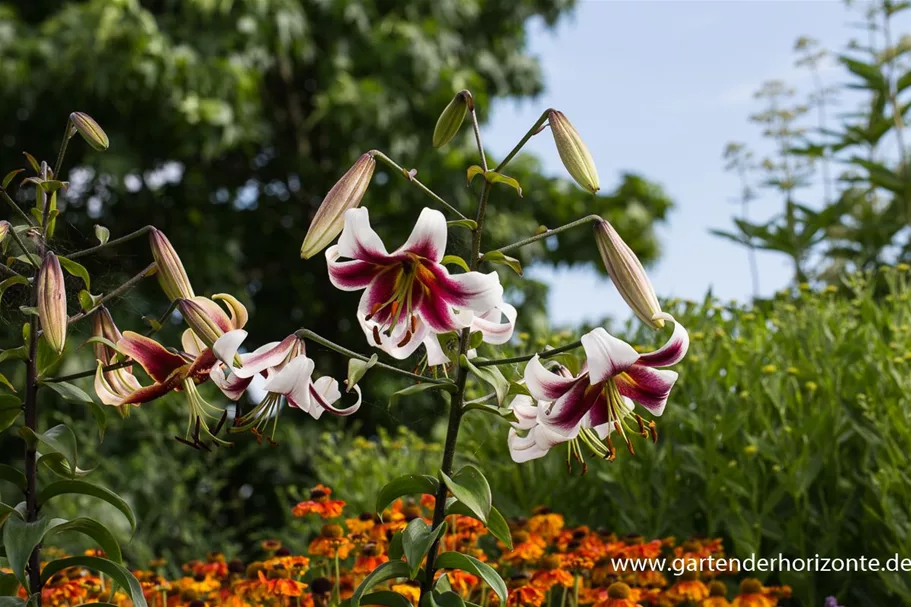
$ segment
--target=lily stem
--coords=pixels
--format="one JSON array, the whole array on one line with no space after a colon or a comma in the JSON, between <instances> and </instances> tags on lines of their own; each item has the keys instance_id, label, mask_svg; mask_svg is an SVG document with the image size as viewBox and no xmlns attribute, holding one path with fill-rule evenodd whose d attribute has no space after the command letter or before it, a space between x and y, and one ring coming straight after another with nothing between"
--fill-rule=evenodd
<instances>
[{"instance_id":1,"label":"lily stem","mask_svg":"<svg viewBox=\"0 0 911 607\"><path fill-rule=\"evenodd\" d=\"M549 229L542 233L516 242L512 244L502 247L491 252L505 253L525 246L580 226L589 223L603 221L602 217L592 214L554 229Z\"/></svg>"},{"instance_id":2,"label":"lily stem","mask_svg":"<svg viewBox=\"0 0 911 607\"><path fill-rule=\"evenodd\" d=\"M577 348L582 345L580 340L563 346L539 352L522 355L515 357L487 360L472 363L477 367L496 366L525 362L537 355L540 359L546 359Z\"/></svg>"},{"instance_id":3,"label":"lily stem","mask_svg":"<svg viewBox=\"0 0 911 607\"><path fill-rule=\"evenodd\" d=\"M95 375L96 369L94 368L68 375L51 378L43 379L42 383L56 383L69 381ZM135 363L131 360L128 360L116 363L102 367L102 371L106 372L123 368Z\"/></svg>"},{"instance_id":4,"label":"lily stem","mask_svg":"<svg viewBox=\"0 0 911 607\"><path fill-rule=\"evenodd\" d=\"M544 111L539 118L520 141L500 163L494 170L496 172L500 172L518 153L531 138L538 133L541 127L548 118L549 113L551 110L549 109Z\"/></svg>"},{"instance_id":5,"label":"lily stem","mask_svg":"<svg viewBox=\"0 0 911 607\"><path fill-rule=\"evenodd\" d=\"M92 315L96 312L107 302L123 295L146 277L150 276L153 271L157 269L157 262L152 262L143 270L129 279L121 285L101 298L95 307L89 310L74 315L68 319L68 324L72 324Z\"/></svg>"},{"instance_id":6,"label":"lily stem","mask_svg":"<svg viewBox=\"0 0 911 607\"><path fill-rule=\"evenodd\" d=\"M53 173L55 179L60 179L59 174L62 167L64 157L67 149L70 137L71 121L68 117L66 124L65 132L62 140L60 149L55 165Z\"/></svg>"},{"instance_id":7,"label":"lily stem","mask_svg":"<svg viewBox=\"0 0 911 607\"><path fill-rule=\"evenodd\" d=\"M468 218L452 205L446 201L422 183L404 168L399 165L383 153L377 150L371 150L370 154L384 163L394 169L434 200L456 215L461 219L466 219Z\"/></svg>"},{"instance_id":8,"label":"lily stem","mask_svg":"<svg viewBox=\"0 0 911 607\"><path fill-rule=\"evenodd\" d=\"M370 358L333 342L308 329L300 329L295 333L298 337L308 339L347 357L356 359L365 362L369 362ZM438 384L451 384L451 380L433 378L412 373L388 364L377 362L374 366L420 382Z\"/></svg>"},{"instance_id":9,"label":"lily stem","mask_svg":"<svg viewBox=\"0 0 911 607\"><path fill-rule=\"evenodd\" d=\"M111 247L133 240L149 232L153 226L147 225L131 233L124 236L90 248L75 252L67 256L70 259L74 259L92 254L105 249Z\"/></svg>"},{"instance_id":10,"label":"lily stem","mask_svg":"<svg viewBox=\"0 0 911 607\"><path fill-rule=\"evenodd\" d=\"M33 258L33 253L30 253L19 235L13 227L11 226L8 232L13 238L27 260L29 264L33 266L37 270L39 269L39 265L35 261Z\"/></svg>"}]
</instances>

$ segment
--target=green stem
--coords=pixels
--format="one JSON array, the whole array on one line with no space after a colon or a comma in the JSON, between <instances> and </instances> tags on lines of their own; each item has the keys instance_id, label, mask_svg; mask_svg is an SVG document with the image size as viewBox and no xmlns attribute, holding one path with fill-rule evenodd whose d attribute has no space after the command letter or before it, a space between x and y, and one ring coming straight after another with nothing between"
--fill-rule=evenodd
<instances>
[{"instance_id":1,"label":"green stem","mask_svg":"<svg viewBox=\"0 0 911 607\"><path fill-rule=\"evenodd\" d=\"M0 273L1 273L9 277L24 277L14 270L3 264L0 264Z\"/></svg>"},{"instance_id":2,"label":"green stem","mask_svg":"<svg viewBox=\"0 0 911 607\"><path fill-rule=\"evenodd\" d=\"M463 404L468 373L468 369L460 365L457 372L456 391L451 401L449 418L440 472L451 475L462 416L464 412ZM478 206L476 218L476 227L473 232L472 252L470 268L476 271L480 263L480 249L483 226L492 183L485 181ZM435 561L439 551L441 540L437 537L428 551L425 568L426 574L422 586L422 596L431 591L435 572ZM438 528L445 520L445 504L448 489L441 476L436 496L432 529ZM466 328L461 331L458 359L462 359L469 349L470 328Z\"/></svg>"},{"instance_id":3,"label":"green stem","mask_svg":"<svg viewBox=\"0 0 911 607\"><path fill-rule=\"evenodd\" d=\"M59 176L63 161L70 137L71 123L70 119L68 117L64 135L55 165L53 173L55 179L59 179Z\"/></svg>"},{"instance_id":4,"label":"green stem","mask_svg":"<svg viewBox=\"0 0 911 607\"><path fill-rule=\"evenodd\" d=\"M104 304L111 300L121 296L138 284L142 280L150 275L157 267L157 262L152 262L143 270L109 293L103 296L99 301L97 305L90 310L79 313L73 316L68 319L68 324L72 324L90 316L102 308Z\"/></svg>"},{"instance_id":5,"label":"green stem","mask_svg":"<svg viewBox=\"0 0 911 607\"><path fill-rule=\"evenodd\" d=\"M333 600L335 605L338 605L340 602L340 566L339 559L338 550L336 550L334 561L334 569L335 575L333 593Z\"/></svg>"},{"instance_id":6,"label":"green stem","mask_svg":"<svg viewBox=\"0 0 911 607\"><path fill-rule=\"evenodd\" d=\"M37 270L39 269L39 265L32 259L32 253L29 252L26 246L14 228L11 225L8 232L12 237L15 241L18 247L20 248L29 264L33 266Z\"/></svg>"},{"instance_id":7,"label":"green stem","mask_svg":"<svg viewBox=\"0 0 911 607\"><path fill-rule=\"evenodd\" d=\"M99 245L67 255L67 258L74 259L95 253L102 250L133 240L149 232L154 226L148 225L131 233L117 239L111 240L104 244Z\"/></svg>"},{"instance_id":8,"label":"green stem","mask_svg":"<svg viewBox=\"0 0 911 607\"><path fill-rule=\"evenodd\" d=\"M576 341L569 344L556 348L537 353L533 353L522 355L515 357L489 360L474 362L473 364L477 367L495 366L525 362L537 355L539 358L544 359L550 358L562 353L578 348L582 345L581 341Z\"/></svg>"},{"instance_id":9,"label":"green stem","mask_svg":"<svg viewBox=\"0 0 911 607\"><path fill-rule=\"evenodd\" d=\"M331 341L308 329L300 329L295 333L298 337L308 339L345 356L366 362L371 358L353 351ZM378 361L374 366L420 382L439 384L450 384L454 382L446 379L439 379L416 374L404 370Z\"/></svg>"},{"instance_id":10,"label":"green stem","mask_svg":"<svg viewBox=\"0 0 911 607\"><path fill-rule=\"evenodd\" d=\"M394 169L434 200L456 215L461 219L468 219L465 215L422 183L416 178L409 174L409 172L380 151L376 150L372 150L370 154Z\"/></svg>"},{"instance_id":11,"label":"green stem","mask_svg":"<svg viewBox=\"0 0 911 607\"><path fill-rule=\"evenodd\" d=\"M541 126L548 118L549 112L552 110L546 109L539 118L520 141L500 163L494 170L496 172L500 172L518 153L524 146L539 130Z\"/></svg>"},{"instance_id":12,"label":"green stem","mask_svg":"<svg viewBox=\"0 0 911 607\"><path fill-rule=\"evenodd\" d=\"M554 229L550 229L540 234L521 240L509 245L502 247L491 252L505 253L525 246L550 237L588 223L603 221L602 217L592 214Z\"/></svg>"},{"instance_id":13,"label":"green stem","mask_svg":"<svg viewBox=\"0 0 911 607\"><path fill-rule=\"evenodd\" d=\"M42 383L56 383L69 381L95 375L96 369L94 368L83 371L67 375L52 378L42 379ZM134 364L134 361L130 360L120 362L102 367L103 372L106 372L123 368Z\"/></svg>"},{"instance_id":14,"label":"green stem","mask_svg":"<svg viewBox=\"0 0 911 607\"><path fill-rule=\"evenodd\" d=\"M9 195L5 189L0 188L0 195L4 199L14 212L20 216L28 225L35 226L34 222L30 216L24 211L18 205Z\"/></svg>"},{"instance_id":15,"label":"green stem","mask_svg":"<svg viewBox=\"0 0 911 607\"><path fill-rule=\"evenodd\" d=\"M485 173L488 171L488 165L485 151L483 145L478 121L473 98L469 97L469 110L471 115L473 131L478 151L481 158L482 167Z\"/></svg>"}]
</instances>

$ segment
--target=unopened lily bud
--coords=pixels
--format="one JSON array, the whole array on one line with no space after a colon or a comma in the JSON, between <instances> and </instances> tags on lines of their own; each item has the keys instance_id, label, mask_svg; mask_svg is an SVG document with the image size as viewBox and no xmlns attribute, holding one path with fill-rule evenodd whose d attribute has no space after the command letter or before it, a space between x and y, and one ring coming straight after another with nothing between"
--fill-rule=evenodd
<instances>
[{"instance_id":1,"label":"unopened lily bud","mask_svg":"<svg viewBox=\"0 0 911 607\"><path fill-rule=\"evenodd\" d=\"M150 232L150 245L154 259L158 267L157 274L160 286L171 302L179 299L188 299L195 296L186 272L179 257L164 233L153 227Z\"/></svg>"},{"instance_id":2,"label":"unopened lily bud","mask_svg":"<svg viewBox=\"0 0 911 607\"><path fill-rule=\"evenodd\" d=\"M660 315L662 311L654 290L639 259L619 235L609 222L602 220L594 225L596 243L605 267L612 281L625 301L640 320L653 329L664 327L664 320L656 315Z\"/></svg>"},{"instance_id":3,"label":"unopened lily bud","mask_svg":"<svg viewBox=\"0 0 911 607\"><path fill-rule=\"evenodd\" d=\"M46 341L58 355L64 351L68 319L64 278L60 263L54 253L48 252L45 256L38 275L38 314L42 330Z\"/></svg>"},{"instance_id":4,"label":"unopened lily bud","mask_svg":"<svg viewBox=\"0 0 911 607\"><path fill-rule=\"evenodd\" d=\"M107 135L95 120L83 112L73 112L70 116L70 120L74 128L91 147L97 151L104 151L108 149L109 145L109 140Z\"/></svg>"},{"instance_id":5,"label":"unopened lily bud","mask_svg":"<svg viewBox=\"0 0 911 607\"><path fill-rule=\"evenodd\" d=\"M0 243L2 243L5 239L11 226L9 222L5 220L0 220Z\"/></svg>"},{"instance_id":6,"label":"unopened lily bud","mask_svg":"<svg viewBox=\"0 0 911 607\"><path fill-rule=\"evenodd\" d=\"M599 177L592 157L587 147L576 130L563 113L556 110L549 110L548 119L558 152L564 165L572 177L581 187L595 194L600 188Z\"/></svg>"},{"instance_id":7,"label":"unopened lily bud","mask_svg":"<svg viewBox=\"0 0 911 607\"><path fill-rule=\"evenodd\" d=\"M322 202L311 223L301 248L301 258L308 259L323 250L340 234L344 226L344 216L346 211L359 205L372 178L376 163L371 153L364 153L330 190Z\"/></svg>"},{"instance_id":8,"label":"unopened lily bud","mask_svg":"<svg viewBox=\"0 0 911 607\"><path fill-rule=\"evenodd\" d=\"M220 326L210 317L205 308L195 301L188 299L178 299L178 309L187 323L196 335L206 346L211 347L225 333Z\"/></svg>"},{"instance_id":9,"label":"unopened lily bud","mask_svg":"<svg viewBox=\"0 0 911 607\"><path fill-rule=\"evenodd\" d=\"M433 133L432 144L435 149L443 146L450 142L457 133L463 122L472 101L471 93L465 89L457 93L441 114L437 122Z\"/></svg>"}]
</instances>

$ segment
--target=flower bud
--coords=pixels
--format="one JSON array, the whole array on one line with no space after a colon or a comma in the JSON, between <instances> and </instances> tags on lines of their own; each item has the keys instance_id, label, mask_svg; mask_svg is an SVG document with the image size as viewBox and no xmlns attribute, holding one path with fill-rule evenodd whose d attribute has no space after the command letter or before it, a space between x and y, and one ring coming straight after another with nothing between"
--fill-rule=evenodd
<instances>
[{"instance_id":1,"label":"flower bud","mask_svg":"<svg viewBox=\"0 0 911 607\"><path fill-rule=\"evenodd\" d=\"M214 343L225 333L222 329L208 313L206 309L196 301L188 299L178 299L178 308L184 319L199 339L209 347L213 347Z\"/></svg>"},{"instance_id":2,"label":"flower bud","mask_svg":"<svg viewBox=\"0 0 911 607\"><path fill-rule=\"evenodd\" d=\"M432 144L435 149L443 146L450 142L457 133L463 122L472 101L471 93L465 89L457 93L441 114L437 122L433 133Z\"/></svg>"},{"instance_id":3,"label":"flower bud","mask_svg":"<svg viewBox=\"0 0 911 607\"><path fill-rule=\"evenodd\" d=\"M323 200L312 221L301 248L301 258L308 259L321 251L340 234L343 228L345 211L358 206L366 191L372 177L376 163L371 153L364 153L330 190Z\"/></svg>"},{"instance_id":4,"label":"flower bud","mask_svg":"<svg viewBox=\"0 0 911 607\"><path fill-rule=\"evenodd\" d=\"M625 301L640 320L653 329L664 327L664 319L655 317L662 313L657 297L642 265L634 253L622 239L610 223L602 219L594 225L596 243L605 267L612 281Z\"/></svg>"},{"instance_id":5,"label":"flower bud","mask_svg":"<svg viewBox=\"0 0 911 607\"><path fill-rule=\"evenodd\" d=\"M548 119L558 152L564 165L572 177L581 187L594 193L600 189L600 185L596 167L589 151L579 134L562 112L555 110L549 110Z\"/></svg>"},{"instance_id":6,"label":"flower bud","mask_svg":"<svg viewBox=\"0 0 911 607\"><path fill-rule=\"evenodd\" d=\"M119 342L122 337L122 335L112 318L110 313L106 307L103 306L93 314L93 328L92 335L95 337L101 337L115 344ZM105 366L111 363L116 352L109 346L103 343L94 342L93 347L95 358Z\"/></svg>"},{"instance_id":7,"label":"flower bud","mask_svg":"<svg viewBox=\"0 0 911 607\"><path fill-rule=\"evenodd\" d=\"M150 245L154 259L158 267L157 276L161 287L168 298L172 302L178 299L188 299L194 297L194 293L188 277L179 257L164 233L153 227L150 232Z\"/></svg>"},{"instance_id":8,"label":"flower bud","mask_svg":"<svg viewBox=\"0 0 911 607\"><path fill-rule=\"evenodd\" d=\"M59 355L64 351L68 319L64 278L61 266L54 252L48 252L45 256L38 275L38 314L42 330L46 341Z\"/></svg>"},{"instance_id":9,"label":"flower bud","mask_svg":"<svg viewBox=\"0 0 911 607\"><path fill-rule=\"evenodd\" d=\"M109 141L108 137L100 126L96 121L86 114L81 112L73 112L70 116L70 120L74 128L91 147L97 151L104 151L108 149L109 145Z\"/></svg>"},{"instance_id":10,"label":"flower bud","mask_svg":"<svg viewBox=\"0 0 911 607\"><path fill-rule=\"evenodd\" d=\"M11 226L9 222L5 220L0 220L0 243L2 243L5 239Z\"/></svg>"}]
</instances>

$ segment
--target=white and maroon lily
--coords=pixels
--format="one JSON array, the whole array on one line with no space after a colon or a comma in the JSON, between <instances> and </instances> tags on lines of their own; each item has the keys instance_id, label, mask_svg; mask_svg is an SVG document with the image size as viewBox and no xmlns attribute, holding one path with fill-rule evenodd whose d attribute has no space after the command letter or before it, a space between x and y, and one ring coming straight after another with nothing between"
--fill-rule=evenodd
<instances>
[{"instance_id":1,"label":"white and maroon lily","mask_svg":"<svg viewBox=\"0 0 911 607\"><path fill-rule=\"evenodd\" d=\"M677 373L663 368L671 366L682 360L688 349L689 340L686 330L669 315L661 313L660 318L674 323L674 331L665 345L652 353L640 354L629 344L611 335L602 328L598 328L582 337L581 341L587 357L587 364L578 376L572 377L548 371L537 355L527 364L524 376L529 391L535 399L550 403L537 420L550 430L569 438L575 438L583 427L596 428L607 424L621 432L632 452L632 446L623 428L630 418L635 419L639 427L633 432L657 438L653 421L647 428L641 417L632 413L625 399L638 403L657 417L663 413L670 392L677 378Z\"/></svg>"},{"instance_id":2,"label":"white and maroon lily","mask_svg":"<svg viewBox=\"0 0 911 607\"><path fill-rule=\"evenodd\" d=\"M475 316L470 327L470 333L481 333L483 343L498 345L506 344L513 335L517 314L516 308L510 304L502 302L497 306L483 314ZM450 365L458 350L459 337L457 333L450 334L447 339L441 340L437 334L429 333L423 342L426 349L428 366ZM468 359L476 357L476 350L472 349L467 352Z\"/></svg>"},{"instance_id":3,"label":"white and maroon lily","mask_svg":"<svg viewBox=\"0 0 911 607\"><path fill-rule=\"evenodd\" d=\"M485 274L474 271L452 276L442 263L447 242L447 230L445 218L440 212L424 208L406 244L389 254L382 241L370 225L367 208L357 208L346 211L344 229L337 244L327 249L326 254L330 280L339 289L352 291L364 289L357 312L359 323L371 343L398 359L409 357L430 334L440 334L459 330L471 326L477 315L484 315L502 304L503 289L495 272Z\"/></svg>"},{"instance_id":4,"label":"white and maroon lily","mask_svg":"<svg viewBox=\"0 0 911 607\"><path fill-rule=\"evenodd\" d=\"M357 403L341 410L333 405L342 397L337 380L327 376L313 380L315 362L307 356L304 341L295 334L291 334L282 341L269 343L250 353L237 355L238 349L247 336L246 330L226 333L212 348L220 361L233 361L237 356L242 363L240 367L226 367L228 371L227 377L220 366L213 367L210 374L213 381L227 397L235 401L239 399L256 376L261 374L265 379L264 388L267 396L249 413L235 422L233 431L253 430L259 436L261 430L271 418L274 426L269 441L275 436L282 398L291 406L305 411L317 420L325 411L341 416L352 415L359 409L362 395L356 385Z\"/></svg>"}]
</instances>

